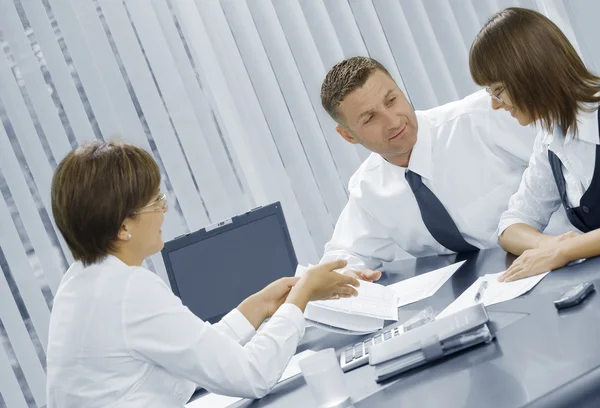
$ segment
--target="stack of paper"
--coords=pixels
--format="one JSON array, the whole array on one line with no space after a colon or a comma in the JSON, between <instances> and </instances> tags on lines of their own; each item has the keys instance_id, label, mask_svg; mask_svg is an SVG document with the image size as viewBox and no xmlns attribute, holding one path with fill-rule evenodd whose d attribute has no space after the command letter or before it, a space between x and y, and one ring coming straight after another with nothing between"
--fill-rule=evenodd
<instances>
[{"instance_id":1,"label":"stack of paper","mask_svg":"<svg viewBox=\"0 0 600 408\"><path fill-rule=\"evenodd\" d=\"M333 327L356 333L367 333L376 331L382 328L385 320L398 321L397 308L423 299L432 296L466 261L462 261L385 287L379 284L362 281L357 289L358 293L357 297L326 301L310 302L305 311L305 317L314 322L321 323L315 326L329 330ZM307 268L299 265L296 272L296 276L302 276Z\"/></svg>"},{"instance_id":2,"label":"stack of paper","mask_svg":"<svg viewBox=\"0 0 600 408\"><path fill-rule=\"evenodd\" d=\"M371 317L390 320L397 320L398 316L396 303L398 302L395 295L392 290L382 285L364 281L360 281L360 286L355 288L359 294L355 297L331 300L311 302L311 305L355 315Z\"/></svg>"},{"instance_id":3,"label":"stack of paper","mask_svg":"<svg viewBox=\"0 0 600 408\"><path fill-rule=\"evenodd\" d=\"M483 281L487 281L487 287L483 293L483 295L479 301L487 306L513 299L529 291L543 279L549 272L511 282L499 282L498 279L504 272L494 274L488 274L479 278L452 303L437 316L437 318L444 317L471 306L476 303L475 296Z\"/></svg>"},{"instance_id":4,"label":"stack of paper","mask_svg":"<svg viewBox=\"0 0 600 408\"><path fill-rule=\"evenodd\" d=\"M234 404L242 399L238 397L232 397L209 393L206 395L201 397L186 405L186 408L204 408L208 407L213 408L224 408ZM278 382L279 383L300 373L301 371L298 364L300 360L310 355L315 353L315 351L310 350L306 350L296 355L291 359Z\"/></svg>"},{"instance_id":5,"label":"stack of paper","mask_svg":"<svg viewBox=\"0 0 600 408\"><path fill-rule=\"evenodd\" d=\"M355 332L371 332L382 328L385 320L398 321L397 300L393 291L379 284L361 281L360 286L356 288L358 293L355 297L333 300L310 302L305 311L305 317L310 320L332 326Z\"/></svg>"},{"instance_id":6,"label":"stack of paper","mask_svg":"<svg viewBox=\"0 0 600 408\"><path fill-rule=\"evenodd\" d=\"M419 275L391 285L386 287L393 290L398 300L397 307L399 307L413 303L431 296L436 293L439 288L467 261L463 261L423 274Z\"/></svg>"}]
</instances>

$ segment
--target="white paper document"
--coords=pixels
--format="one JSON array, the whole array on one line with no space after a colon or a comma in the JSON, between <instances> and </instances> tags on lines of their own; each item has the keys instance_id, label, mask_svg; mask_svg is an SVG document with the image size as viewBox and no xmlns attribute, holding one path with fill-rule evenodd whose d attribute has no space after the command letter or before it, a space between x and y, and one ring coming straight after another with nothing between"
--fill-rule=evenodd
<instances>
[{"instance_id":1,"label":"white paper document","mask_svg":"<svg viewBox=\"0 0 600 408\"><path fill-rule=\"evenodd\" d=\"M185 408L225 408L230 406L243 399L242 398L236 397L231 397L210 393L187 404ZM283 373L278 383L294 376L301 372L298 363L301 359L315 353L315 351L310 350L306 350L298 354L297 354L291 359Z\"/></svg>"},{"instance_id":2,"label":"white paper document","mask_svg":"<svg viewBox=\"0 0 600 408\"><path fill-rule=\"evenodd\" d=\"M309 302L304 313L305 318L315 323L315 327L325 330L350 334L369 333L379 330L383 327L385 319L397 320L397 312L395 294L381 285L361 281L358 290L359 295L353 298L325 301ZM295 276L304 276L308 268L298 264Z\"/></svg>"},{"instance_id":3,"label":"white paper document","mask_svg":"<svg viewBox=\"0 0 600 408\"><path fill-rule=\"evenodd\" d=\"M436 293L446 281L452 277L453 275L466 261L462 261L421 275L416 276L388 286L386 287L393 291L397 299L397 307L399 307L410 304L429 297Z\"/></svg>"},{"instance_id":4,"label":"white paper document","mask_svg":"<svg viewBox=\"0 0 600 408\"><path fill-rule=\"evenodd\" d=\"M526 293L538 284L549 272L511 282L499 282L498 279L505 271L494 274L488 274L479 278L452 303L437 316L437 318L444 317L466 308L475 304L475 296L483 281L487 281L487 286L480 301L486 306L510 300Z\"/></svg>"},{"instance_id":5,"label":"white paper document","mask_svg":"<svg viewBox=\"0 0 600 408\"><path fill-rule=\"evenodd\" d=\"M317 306L331 310L354 315L397 321L398 317L396 296L392 290L382 285L360 280L360 286L356 288L358 295L354 297L331 300L319 301L311 302L311 304Z\"/></svg>"},{"instance_id":6,"label":"white paper document","mask_svg":"<svg viewBox=\"0 0 600 408\"><path fill-rule=\"evenodd\" d=\"M384 319L355 315L319 306L312 302L307 305L304 315L315 327L323 330L345 334L359 334L372 333L384 327Z\"/></svg>"}]
</instances>

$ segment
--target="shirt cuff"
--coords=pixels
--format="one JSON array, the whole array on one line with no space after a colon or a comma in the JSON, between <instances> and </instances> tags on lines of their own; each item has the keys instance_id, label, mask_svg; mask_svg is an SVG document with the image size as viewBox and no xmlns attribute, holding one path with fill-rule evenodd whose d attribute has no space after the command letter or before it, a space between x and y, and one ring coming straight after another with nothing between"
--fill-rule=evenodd
<instances>
[{"instance_id":1,"label":"shirt cuff","mask_svg":"<svg viewBox=\"0 0 600 408\"><path fill-rule=\"evenodd\" d=\"M235 335L236 339L240 344L244 344L247 342L255 335L256 331L253 326L239 310L235 308L225 316L221 319L221 323L227 325Z\"/></svg>"},{"instance_id":2,"label":"shirt cuff","mask_svg":"<svg viewBox=\"0 0 600 408\"><path fill-rule=\"evenodd\" d=\"M273 317L280 317L286 319L291 322L296 329L298 333L299 338L303 337L305 330L305 320L304 316L302 312L295 304L285 303L280 306L276 312Z\"/></svg>"},{"instance_id":3,"label":"shirt cuff","mask_svg":"<svg viewBox=\"0 0 600 408\"><path fill-rule=\"evenodd\" d=\"M521 223L522 224L526 224L531 226L541 232L541 226L537 223L527 222L519 218L515 217L512 217L508 218L501 218L498 228L498 237L508 228L513 225Z\"/></svg>"}]
</instances>

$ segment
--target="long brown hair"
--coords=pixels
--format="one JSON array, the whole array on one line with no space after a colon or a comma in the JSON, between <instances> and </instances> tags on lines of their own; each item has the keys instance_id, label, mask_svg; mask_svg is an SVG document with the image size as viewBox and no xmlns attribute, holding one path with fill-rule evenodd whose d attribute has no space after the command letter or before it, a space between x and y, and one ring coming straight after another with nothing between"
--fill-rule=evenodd
<instances>
[{"instance_id":1,"label":"long brown hair","mask_svg":"<svg viewBox=\"0 0 600 408\"><path fill-rule=\"evenodd\" d=\"M600 103L600 78L589 71L569 41L559 28L549 19L536 11L520 8L507 8L494 15L481 29L471 47L469 61L472 78L480 86L502 82L510 96L514 106L532 118L541 121L541 125L547 132L552 132L555 125L560 125L564 136L570 131L577 135L577 111L591 111L597 109L589 105Z\"/></svg>"}]
</instances>

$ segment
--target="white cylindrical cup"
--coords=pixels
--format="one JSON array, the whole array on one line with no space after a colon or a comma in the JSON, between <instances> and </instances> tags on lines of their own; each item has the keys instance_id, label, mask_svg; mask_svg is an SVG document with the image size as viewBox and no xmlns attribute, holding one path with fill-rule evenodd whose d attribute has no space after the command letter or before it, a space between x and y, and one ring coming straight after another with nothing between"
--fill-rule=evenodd
<instances>
[{"instance_id":1,"label":"white cylindrical cup","mask_svg":"<svg viewBox=\"0 0 600 408\"><path fill-rule=\"evenodd\" d=\"M350 406L351 402L350 398L344 383L343 373L333 348L322 350L299 361L298 363L307 384L319 408L341 408Z\"/></svg>"}]
</instances>

